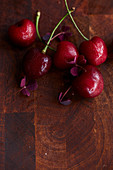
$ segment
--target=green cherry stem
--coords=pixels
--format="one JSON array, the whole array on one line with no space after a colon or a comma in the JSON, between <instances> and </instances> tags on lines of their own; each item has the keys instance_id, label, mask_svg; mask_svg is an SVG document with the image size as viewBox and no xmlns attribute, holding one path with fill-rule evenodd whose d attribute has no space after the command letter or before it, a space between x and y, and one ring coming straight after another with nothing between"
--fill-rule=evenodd
<instances>
[{"instance_id":1,"label":"green cherry stem","mask_svg":"<svg viewBox=\"0 0 113 170\"><path fill-rule=\"evenodd\" d=\"M47 43L44 43L40 35L39 30L39 23L40 15L41 15L40 11L37 12L36 21L36 30L39 40L45 44ZM49 46L50 49L54 51L55 51L53 48Z\"/></svg>"},{"instance_id":2,"label":"green cherry stem","mask_svg":"<svg viewBox=\"0 0 113 170\"><path fill-rule=\"evenodd\" d=\"M55 27L52 32L48 41L45 47L42 51L43 54L45 54L49 45L52 38L56 30L63 21L68 15L74 11L73 9L71 10L69 10L67 14L63 17Z\"/></svg>"},{"instance_id":3,"label":"green cherry stem","mask_svg":"<svg viewBox=\"0 0 113 170\"><path fill-rule=\"evenodd\" d=\"M38 30L40 16L41 15L40 11L37 12L36 21L36 30L38 37L40 40L41 42L42 40L39 32L39 28Z\"/></svg>"},{"instance_id":4,"label":"green cherry stem","mask_svg":"<svg viewBox=\"0 0 113 170\"><path fill-rule=\"evenodd\" d=\"M67 3L67 0L65 0L65 5L71 19L74 25L83 38L88 41L89 39L85 37L81 31L80 30L73 18L70 12L68 11L70 11Z\"/></svg>"}]
</instances>

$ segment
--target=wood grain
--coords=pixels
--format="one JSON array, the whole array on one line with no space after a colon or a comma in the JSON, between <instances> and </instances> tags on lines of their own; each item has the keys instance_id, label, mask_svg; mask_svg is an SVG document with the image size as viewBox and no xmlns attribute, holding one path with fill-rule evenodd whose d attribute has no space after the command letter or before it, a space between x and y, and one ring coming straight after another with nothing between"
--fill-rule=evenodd
<instances>
[{"instance_id":1,"label":"wood grain","mask_svg":"<svg viewBox=\"0 0 113 170\"><path fill-rule=\"evenodd\" d=\"M14 113L10 114L5 114L5 168L8 170L14 169L21 170L19 169L27 170L34 170L35 168L35 147L34 143L35 138L34 121L34 114L32 113Z\"/></svg>"},{"instance_id":2,"label":"wood grain","mask_svg":"<svg viewBox=\"0 0 113 170\"><path fill-rule=\"evenodd\" d=\"M23 56L30 47L21 49L11 44L7 34L8 27L12 24L24 18L28 18L35 22L36 11L39 10L41 11L40 25L39 26L41 36L48 32L51 32L54 27L67 11L63 0L36 0L4 0L0 6L0 88L0 170L29 170L33 169L40 170L102 170L113 170L113 49L112 45L113 33L113 0L99 0L71 0L68 2L70 8L74 6L76 7L73 17L82 31L87 37L91 38L95 35L99 36L106 42L108 49L108 58L105 63L98 67L102 73L104 80L104 89L101 95L93 99L83 99L76 95L73 98L72 104L66 107L59 104L57 100L58 94L65 86L67 71L61 71L56 69L53 64L51 71L46 75L38 80L38 90L32 93L30 97L26 97L21 94L17 93L20 90L19 85L19 74L21 70L21 64ZM67 40L73 42L78 48L83 39L75 29L69 17L68 16L62 25L68 25L74 35ZM41 50L43 46L37 38L35 43L31 46L37 47ZM55 53L49 50L48 49L48 53L52 58ZM56 48L58 41L53 41L52 46ZM61 29L59 28L57 32Z\"/></svg>"},{"instance_id":3,"label":"wood grain","mask_svg":"<svg viewBox=\"0 0 113 170\"><path fill-rule=\"evenodd\" d=\"M5 126L4 128L5 124L5 114L0 113L0 169L5 170Z\"/></svg>"},{"instance_id":4,"label":"wood grain","mask_svg":"<svg viewBox=\"0 0 113 170\"><path fill-rule=\"evenodd\" d=\"M107 1L107 0L102 1L104 0L94 0L96 1L89 0L89 14L105 14L103 15L108 14L110 15L113 14L113 1L111 0Z\"/></svg>"}]
</instances>

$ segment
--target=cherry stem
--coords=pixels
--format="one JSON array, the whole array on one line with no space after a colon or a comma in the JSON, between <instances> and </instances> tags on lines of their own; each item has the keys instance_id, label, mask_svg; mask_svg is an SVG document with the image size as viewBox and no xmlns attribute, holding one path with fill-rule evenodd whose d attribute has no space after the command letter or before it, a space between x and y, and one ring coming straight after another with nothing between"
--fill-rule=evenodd
<instances>
[{"instance_id":1,"label":"cherry stem","mask_svg":"<svg viewBox=\"0 0 113 170\"><path fill-rule=\"evenodd\" d=\"M38 30L40 16L41 15L40 11L37 12L36 21L36 29L38 37L40 40L41 42L42 40L39 32L39 28Z\"/></svg>"},{"instance_id":2,"label":"cherry stem","mask_svg":"<svg viewBox=\"0 0 113 170\"><path fill-rule=\"evenodd\" d=\"M40 35L39 30L39 21L41 13L40 11L37 12L36 21L36 30L39 40L45 44L47 43L44 43ZM48 47L52 50L55 51L52 47Z\"/></svg>"},{"instance_id":3,"label":"cherry stem","mask_svg":"<svg viewBox=\"0 0 113 170\"><path fill-rule=\"evenodd\" d=\"M42 51L43 54L45 54L49 45L52 38L56 30L63 21L68 15L74 11L74 9L70 10L69 10L67 14L63 17L55 27L52 32L48 41L45 47Z\"/></svg>"},{"instance_id":4,"label":"cherry stem","mask_svg":"<svg viewBox=\"0 0 113 170\"><path fill-rule=\"evenodd\" d=\"M64 100L63 99L70 90L72 87L73 86L69 86L69 87L65 92L61 98L60 101Z\"/></svg>"},{"instance_id":5,"label":"cherry stem","mask_svg":"<svg viewBox=\"0 0 113 170\"><path fill-rule=\"evenodd\" d=\"M73 18L70 12L68 11L70 11L67 3L67 0L65 0L65 5L71 19L75 27L83 38L88 41L89 39L85 36L83 34L80 30Z\"/></svg>"}]
</instances>

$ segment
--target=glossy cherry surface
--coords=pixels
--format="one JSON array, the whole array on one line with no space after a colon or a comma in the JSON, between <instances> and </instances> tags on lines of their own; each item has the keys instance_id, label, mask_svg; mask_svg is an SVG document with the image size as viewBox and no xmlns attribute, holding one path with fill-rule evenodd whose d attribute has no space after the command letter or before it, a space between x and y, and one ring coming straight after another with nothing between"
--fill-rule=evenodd
<instances>
[{"instance_id":1,"label":"glossy cherry surface","mask_svg":"<svg viewBox=\"0 0 113 170\"><path fill-rule=\"evenodd\" d=\"M10 26L8 30L8 34L10 39L14 44L19 46L24 47L31 45L35 40L36 36L36 30L35 26L33 22L27 19L24 19L19 22L15 24Z\"/></svg>"},{"instance_id":2,"label":"glossy cherry surface","mask_svg":"<svg viewBox=\"0 0 113 170\"><path fill-rule=\"evenodd\" d=\"M91 65L87 65L84 69L85 69L79 76L74 79L73 84L73 88L77 90L80 95L87 98L92 98L97 96L102 92L104 85L103 78L101 73L96 67Z\"/></svg>"},{"instance_id":3,"label":"glossy cherry surface","mask_svg":"<svg viewBox=\"0 0 113 170\"><path fill-rule=\"evenodd\" d=\"M88 61L88 63L96 66L102 64L104 61L105 63L105 61L107 57L107 49L106 45L103 40L99 37L96 36L91 39L92 40L82 42L80 45L79 49L81 54L83 54L86 58Z\"/></svg>"},{"instance_id":4,"label":"glossy cherry surface","mask_svg":"<svg viewBox=\"0 0 113 170\"><path fill-rule=\"evenodd\" d=\"M37 79L37 78L42 76L46 74L49 70L51 66L51 60L50 56L47 55L42 53L37 49L35 48L33 48L29 50L26 54L23 59L23 69L25 73L26 76L32 79Z\"/></svg>"},{"instance_id":5,"label":"glossy cherry surface","mask_svg":"<svg viewBox=\"0 0 113 170\"><path fill-rule=\"evenodd\" d=\"M77 59L79 54L77 49L75 45L72 43L68 41L62 41L58 44L57 49L57 50L54 57L54 63L57 68L63 69L71 67L71 66L72 65L67 62L74 61L74 59Z\"/></svg>"}]
</instances>

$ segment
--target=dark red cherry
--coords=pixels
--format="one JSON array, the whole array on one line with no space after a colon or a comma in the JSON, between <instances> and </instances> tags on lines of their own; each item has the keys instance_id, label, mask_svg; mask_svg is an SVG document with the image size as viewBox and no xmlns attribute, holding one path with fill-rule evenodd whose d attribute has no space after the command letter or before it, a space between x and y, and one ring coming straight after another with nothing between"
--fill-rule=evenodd
<instances>
[{"instance_id":1,"label":"dark red cherry","mask_svg":"<svg viewBox=\"0 0 113 170\"><path fill-rule=\"evenodd\" d=\"M75 45L72 43L68 41L62 41L58 44L57 49L57 50L54 57L54 63L57 68L62 69L68 68L72 66L69 62L72 61L77 60L79 54L77 49Z\"/></svg>"},{"instance_id":2,"label":"dark red cherry","mask_svg":"<svg viewBox=\"0 0 113 170\"><path fill-rule=\"evenodd\" d=\"M78 91L79 94L84 97L88 98L92 98L97 96L102 92L104 85L103 78L101 73L96 67L91 65L86 65L88 66L84 67L85 70L80 74L82 75L80 75L74 79L73 84L73 88Z\"/></svg>"},{"instance_id":3,"label":"dark red cherry","mask_svg":"<svg viewBox=\"0 0 113 170\"><path fill-rule=\"evenodd\" d=\"M84 55L88 61L89 64L94 65L96 66L101 64L101 63L105 62L105 61L107 57L107 49L106 45L103 40L99 37L96 36L91 39L92 40L85 41L81 43L79 48L80 52L80 53Z\"/></svg>"},{"instance_id":4,"label":"dark red cherry","mask_svg":"<svg viewBox=\"0 0 113 170\"><path fill-rule=\"evenodd\" d=\"M8 33L9 37L14 44L19 46L24 47L31 45L35 40L36 36L36 31L35 26L33 22L27 19L24 19L19 22L15 24L10 26L8 30Z\"/></svg>"},{"instance_id":5,"label":"dark red cherry","mask_svg":"<svg viewBox=\"0 0 113 170\"><path fill-rule=\"evenodd\" d=\"M32 79L37 79L37 78L42 76L46 74L50 69L51 65L51 60L50 56L47 55L42 53L37 49L35 48L33 48L29 50L26 54L23 59L23 69L26 76Z\"/></svg>"}]
</instances>

